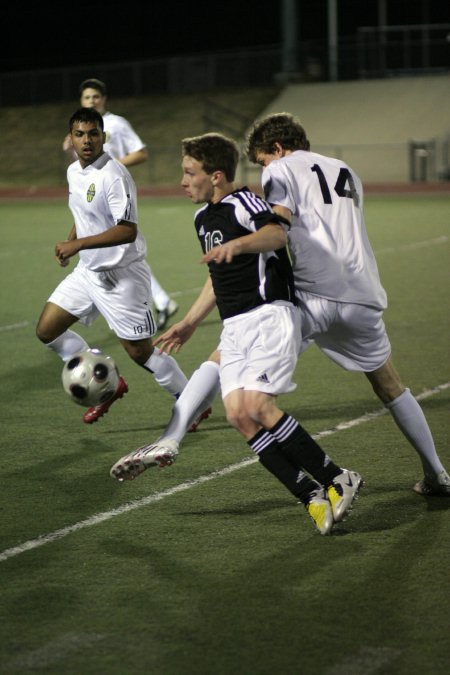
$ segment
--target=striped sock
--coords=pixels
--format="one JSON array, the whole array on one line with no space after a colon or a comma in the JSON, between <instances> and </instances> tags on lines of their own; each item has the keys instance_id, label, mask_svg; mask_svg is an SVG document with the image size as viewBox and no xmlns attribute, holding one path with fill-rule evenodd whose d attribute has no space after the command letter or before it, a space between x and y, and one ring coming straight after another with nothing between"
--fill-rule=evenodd
<instances>
[{"instance_id":1,"label":"striped sock","mask_svg":"<svg viewBox=\"0 0 450 675\"><path fill-rule=\"evenodd\" d=\"M329 484L335 477L341 473L340 467L334 464L329 457L295 419L288 414L284 413L282 417L269 431L279 444L282 454L299 469L303 469L313 476L320 484L325 485Z\"/></svg>"}]
</instances>

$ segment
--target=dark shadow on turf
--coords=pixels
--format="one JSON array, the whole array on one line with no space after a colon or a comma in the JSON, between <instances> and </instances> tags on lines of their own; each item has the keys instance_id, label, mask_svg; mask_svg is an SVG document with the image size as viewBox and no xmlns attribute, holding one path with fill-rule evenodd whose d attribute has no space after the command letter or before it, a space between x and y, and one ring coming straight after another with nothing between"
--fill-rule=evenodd
<instances>
[{"instance_id":1,"label":"dark shadow on turf","mask_svg":"<svg viewBox=\"0 0 450 675\"><path fill-rule=\"evenodd\" d=\"M226 423L213 425L208 422L206 424L202 423L196 432L186 434L183 440L183 445L191 437L195 437L200 433L205 432L226 430L231 428L229 424ZM143 427L128 427L127 429L121 428L116 429L116 432L127 434L127 433L144 432L153 432L161 434L165 427L159 424L160 425L151 425ZM146 440L147 443L155 442L156 438ZM111 433L113 430L108 427L107 434Z\"/></svg>"},{"instance_id":2,"label":"dark shadow on turf","mask_svg":"<svg viewBox=\"0 0 450 675\"><path fill-rule=\"evenodd\" d=\"M285 509L292 509L293 505L281 499L275 500L266 500L258 502L250 502L246 504L242 504L238 507L234 508L210 509L206 509L198 511L178 511L176 515L189 517L192 516L215 516L219 515L230 516L237 516L241 517L282 508ZM294 508L296 505L294 502Z\"/></svg>"}]
</instances>

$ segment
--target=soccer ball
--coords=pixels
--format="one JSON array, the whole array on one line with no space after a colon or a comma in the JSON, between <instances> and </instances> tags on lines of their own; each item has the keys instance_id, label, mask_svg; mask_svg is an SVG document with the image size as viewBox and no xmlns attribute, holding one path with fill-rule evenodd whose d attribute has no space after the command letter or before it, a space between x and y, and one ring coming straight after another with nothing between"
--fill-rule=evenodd
<instances>
[{"instance_id":1,"label":"soccer ball","mask_svg":"<svg viewBox=\"0 0 450 675\"><path fill-rule=\"evenodd\" d=\"M95 348L80 352L71 357L65 364L62 373L62 380L63 388L72 400L80 405L87 407L96 406L106 402L112 397L118 388L119 380L118 370L112 358Z\"/></svg>"}]
</instances>

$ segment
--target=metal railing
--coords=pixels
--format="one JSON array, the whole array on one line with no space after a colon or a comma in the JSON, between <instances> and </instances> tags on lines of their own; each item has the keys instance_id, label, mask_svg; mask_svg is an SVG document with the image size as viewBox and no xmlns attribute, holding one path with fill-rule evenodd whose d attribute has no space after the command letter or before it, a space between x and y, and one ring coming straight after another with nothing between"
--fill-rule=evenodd
<instances>
[{"instance_id":1,"label":"metal railing","mask_svg":"<svg viewBox=\"0 0 450 675\"><path fill-rule=\"evenodd\" d=\"M325 40L298 41L297 50L298 73L283 74L283 52L280 45L257 48L135 61L96 64L41 70L22 71L0 74L0 106L34 105L49 102L72 101L81 81L94 76L107 82L115 98L124 96L137 97L154 93L168 93L175 94L205 91L216 88L272 85L276 81L327 81L329 76L329 51ZM355 36L339 36L337 55L338 80L345 80L390 77L394 75L433 73L450 70L450 24L360 27Z\"/></svg>"},{"instance_id":2,"label":"metal railing","mask_svg":"<svg viewBox=\"0 0 450 675\"><path fill-rule=\"evenodd\" d=\"M450 24L422 24L416 25L381 26L373 27L360 27L357 34L358 56L358 77L361 79L377 77L387 77L400 74L430 72L430 70L448 70L450 66Z\"/></svg>"}]
</instances>

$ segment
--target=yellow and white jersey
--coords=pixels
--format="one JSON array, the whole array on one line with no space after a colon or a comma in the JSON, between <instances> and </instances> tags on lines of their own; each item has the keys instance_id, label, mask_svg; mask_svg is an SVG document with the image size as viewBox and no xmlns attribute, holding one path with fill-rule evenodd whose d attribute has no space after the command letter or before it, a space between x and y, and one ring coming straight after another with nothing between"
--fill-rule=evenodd
<instances>
[{"instance_id":1,"label":"yellow and white jersey","mask_svg":"<svg viewBox=\"0 0 450 675\"><path fill-rule=\"evenodd\" d=\"M79 160L68 166L67 175L69 187L69 206L72 212L78 238L94 235L113 227L123 220L138 224L136 186L128 170L119 161L115 160L107 153L103 153L95 162L82 169ZM126 266L133 262L143 260L146 256L146 243L143 234L139 231L136 240L131 243L102 248L83 250L79 252L80 260L83 265L93 271L102 271Z\"/></svg>"},{"instance_id":2,"label":"yellow and white jersey","mask_svg":"<svg viewBox=\"0 0 450 675\"><path fill-rule=\"evenodd\" d=\"M103 115L104 131L106 135L106 141L104 145L104 151L109 153L114 159L120 159L130 153L138 151L145 148L145 144L136 133L129 122L124 118L108 111Z\"/></svg>"},{"instance_id":3,"label":"yellow and white jersey","mask_svg":"<svg viewBox=\"0 0 450 675\"><path fill-rule=\"evenodd\" d=\"M367 235L363 213L363 189L360 179L344 162L309 151L299 150L271 162L262 172L262 185L266 199L272 206L280 205L290 210L293 215L289 236L289 245L294 271L296 293L307 292L325 298L342 302L360 304L384 310L387 305L386 293L381 284L376 261Z\"/></svg>"}]
</instances>

